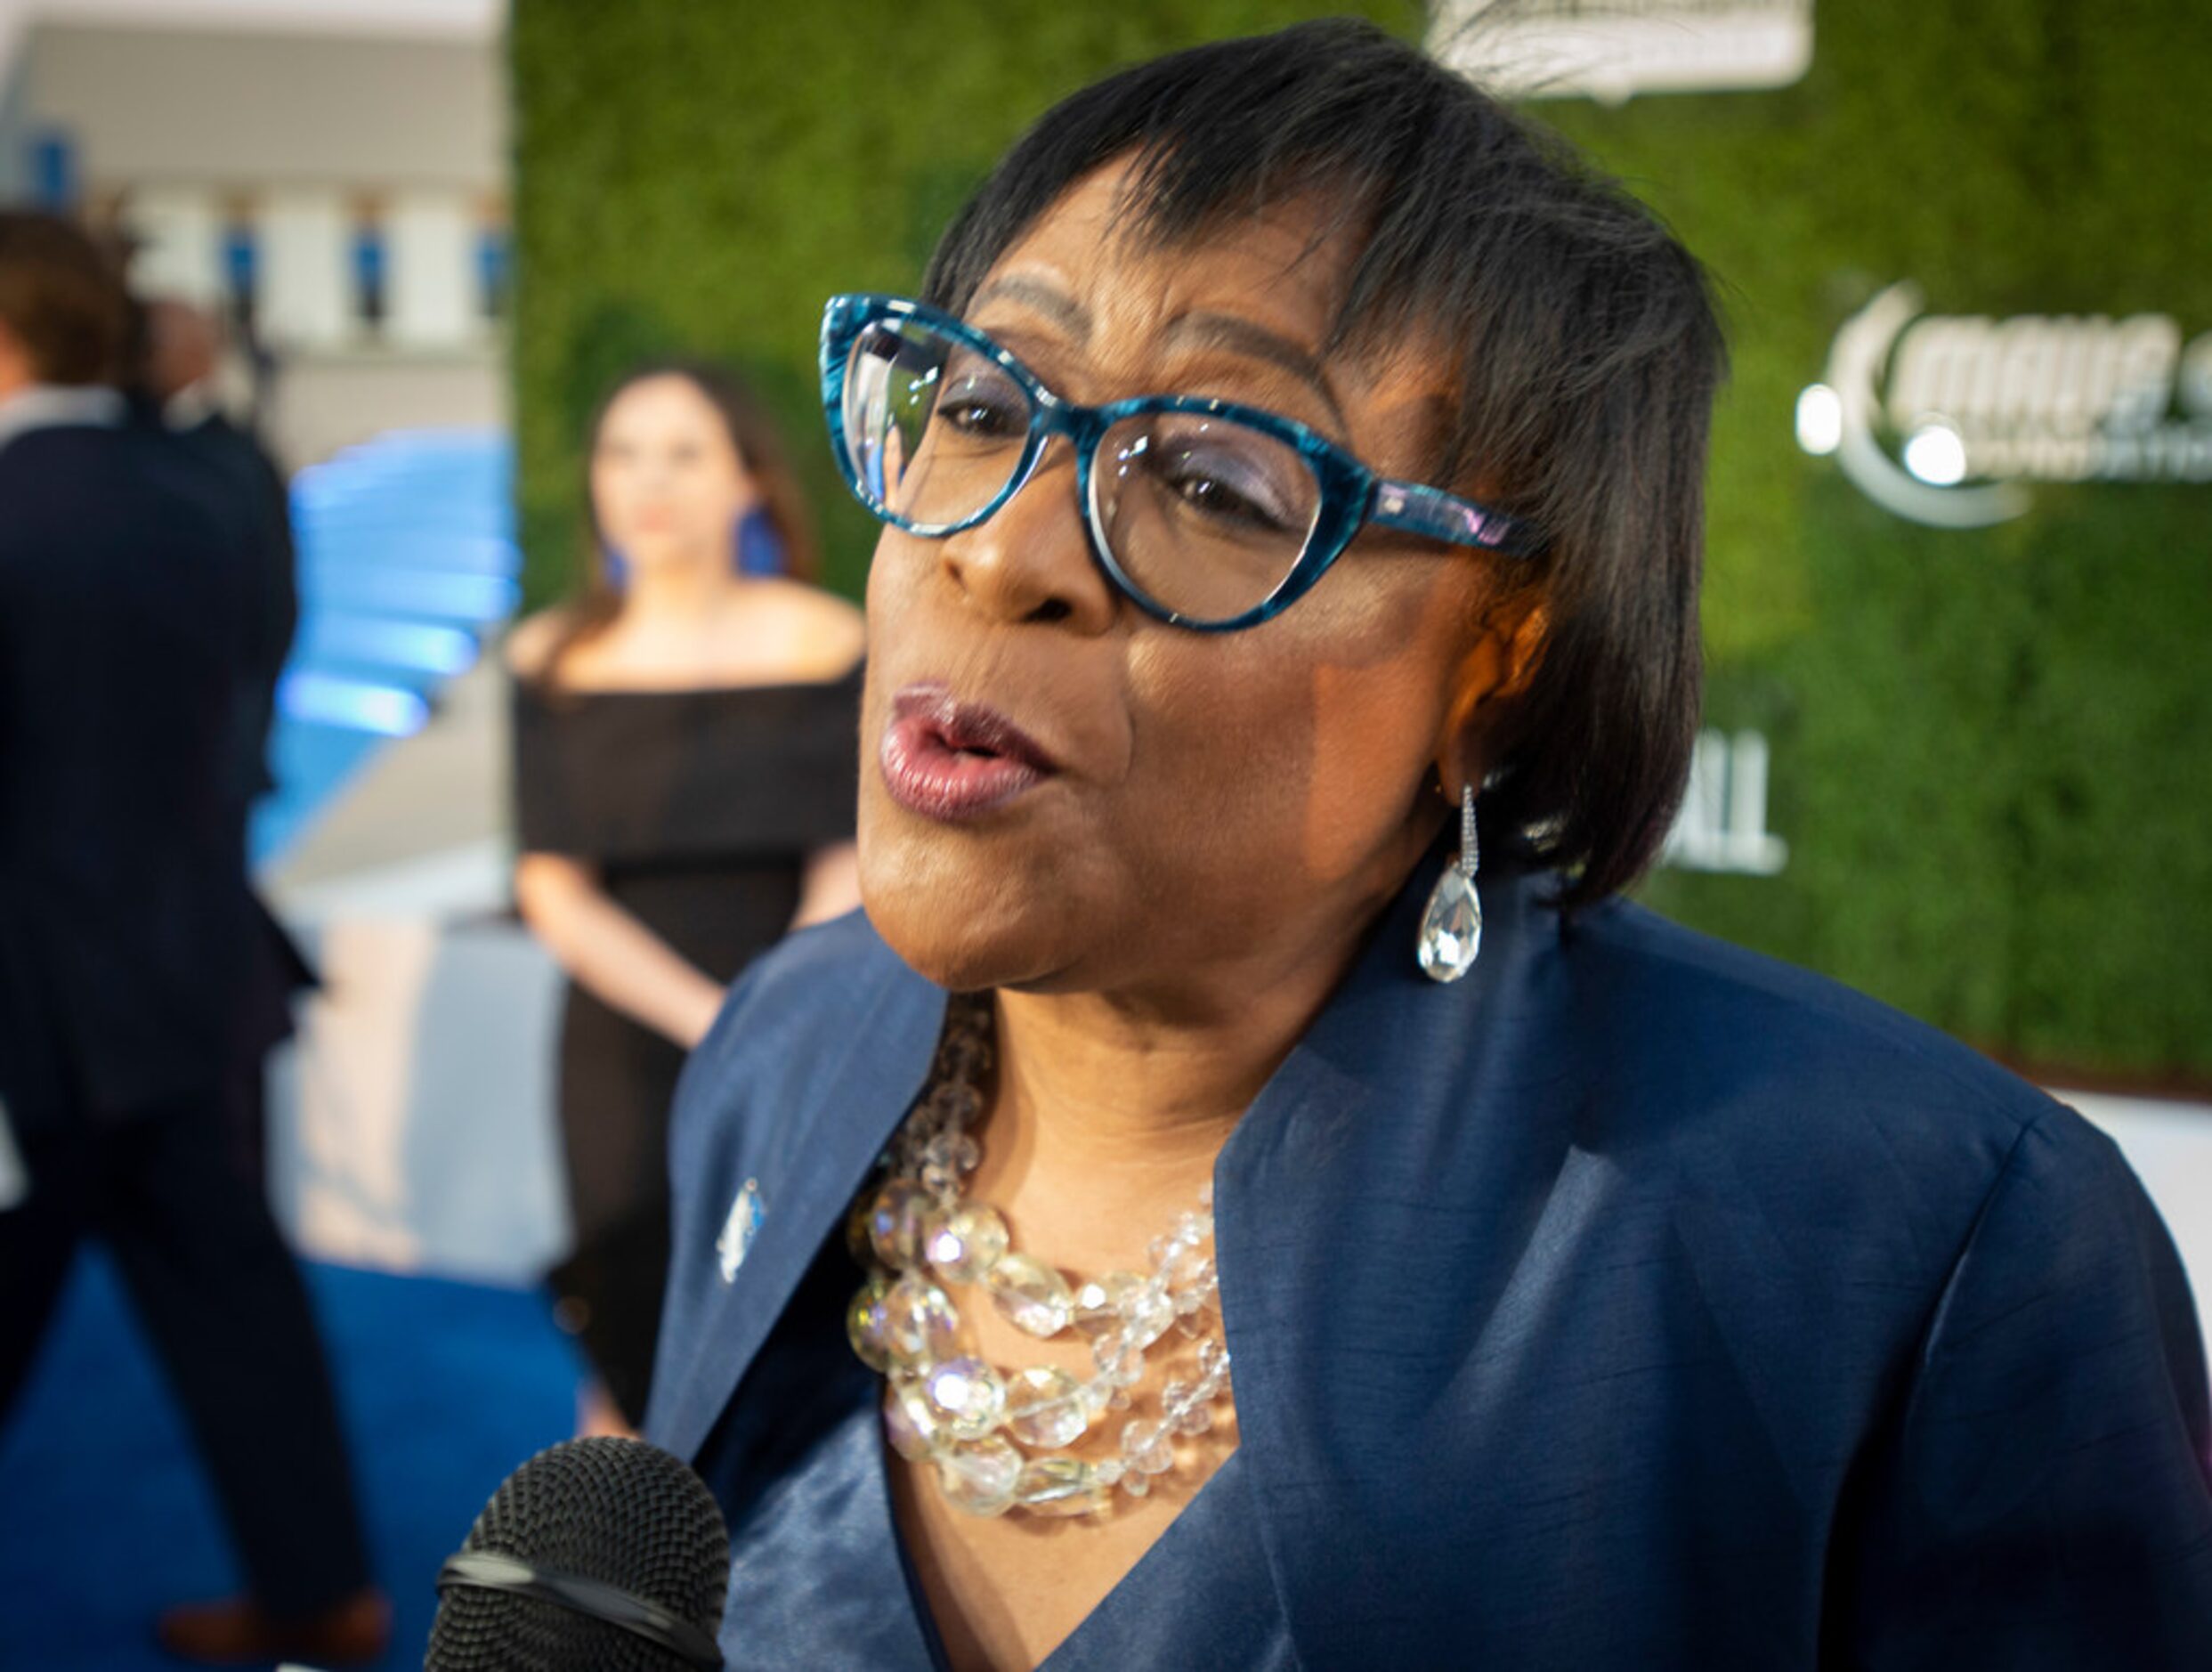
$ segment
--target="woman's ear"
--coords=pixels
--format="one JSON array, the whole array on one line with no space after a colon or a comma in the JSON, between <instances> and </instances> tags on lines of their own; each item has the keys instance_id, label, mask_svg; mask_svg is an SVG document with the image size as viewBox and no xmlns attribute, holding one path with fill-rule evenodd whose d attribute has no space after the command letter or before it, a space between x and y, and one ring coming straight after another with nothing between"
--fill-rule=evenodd
<instances>
[{"instance_id":1,"label":"woman's ear","mask_svg":"<svg viewBox=\"0 0 2212 1672\"><path fill-rule=\"evenodd\" d=\"M1470 645L1454 670L1451 698L1435 750L1436 767L1447 799L1455 800L1462 783L1479 786L1496 763L1496 745L1510 709L1532 686L1548 645L1550 624L1546 597L1541 589L1531 587L1504 593L1489 600Z\"/></svg>"},{"instance_id":2,"label":"woman's ear","mask_svg":"<svg viewBox=\"0 0 2212 1672\"><path fill-rule=\"evenodd\" d=\"M36 370L28 348L4 321L0 321L0 394L11 394L37 382Z\"/></svg>"}]
</instances>

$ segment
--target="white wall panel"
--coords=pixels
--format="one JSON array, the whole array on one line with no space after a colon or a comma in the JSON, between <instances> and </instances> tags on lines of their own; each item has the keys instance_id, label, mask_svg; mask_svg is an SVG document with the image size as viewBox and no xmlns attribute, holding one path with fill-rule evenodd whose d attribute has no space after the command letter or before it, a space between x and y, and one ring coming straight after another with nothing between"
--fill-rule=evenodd
<instances>
[{"instance_id":1,"label":"white wall panel","mask_svg":"<svg viewBox=\"0 0 2212 1672\"><path fill-rule=\"evenodd\" d=\"M356 335L350 264L351 224L337 192L298 190L271 194L263 203L258 223L261 242L259 324L265 339L280 347L329 346L345 343Z\"/></svg>"},{"instance_id":2,"label":"white wall panel","mask_svg":"<svg viewBox=\"0 0 2212 1672\"><path fill-rule=\"evenodd\" d=\"M386 339L397 347L445 347L466 344L480 335L474 265L475 223L468 197L454 192L404 191L393 196L385 217L388 258Z\"/></svg>"}]
</instances>

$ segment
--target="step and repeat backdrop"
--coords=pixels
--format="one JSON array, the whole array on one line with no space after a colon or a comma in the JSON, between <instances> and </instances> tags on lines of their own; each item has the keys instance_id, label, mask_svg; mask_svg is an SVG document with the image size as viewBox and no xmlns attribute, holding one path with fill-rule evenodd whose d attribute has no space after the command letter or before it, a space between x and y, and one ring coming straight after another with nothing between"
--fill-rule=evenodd
<instances>
[{"instance_id":1,"label":"step and repeat backdrop","mask_svg":"<svg viewBox=\"0 0 2212 1672\"><path fill-rule=\"evenodd\" d=\"M1938 7L1914 0L1677 0L1309 6L1243 0L1003 0L946 9L871 0L812 7L582 6L516 0L516 406L529 592L540 600L567 587L582 548L580 434L599 389L632 360L674 349L725 355L764 388L791 434L827 529L832 583L857 591L875 530L838 487L822 446L812 354L821 299L834 289L912 289L936 232L1006 143L1053 100L1115 65L1202 40L1351 9L1414 38L1570 135L1667 217L1719 279L1730 321L1735 370L1718 417L1710 505L1707 728L1667 864L1643 892L1668 913L1855 984L2053 1080L2200 1090L2212 1084L2212 13L2187 0L2008 0Z\"/></svg>"}]
</instances>

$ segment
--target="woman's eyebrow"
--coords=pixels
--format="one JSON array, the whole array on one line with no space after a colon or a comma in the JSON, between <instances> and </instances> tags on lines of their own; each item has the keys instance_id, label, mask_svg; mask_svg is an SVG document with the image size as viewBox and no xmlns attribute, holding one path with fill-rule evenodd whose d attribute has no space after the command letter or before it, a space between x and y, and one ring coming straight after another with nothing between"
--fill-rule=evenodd
<instances>
[{"instance_id":1,"label":"woman's eyebrow","mask_svg":"<svg viewBox=\"0 0 2212 1672\"><path fill-rule=\"evenodd\" d=\"M1219 348L1268 361L1296 377L1317 393L1340 431L1350 429L1319 359L1298 343L1236 315L1194 312L1171 321L1164 334L1167 339Z\"/></svg>"},{"instance_id":2,"label":"woman's eyebrow","mask_svg":"<svg viewBox=\"0 0 2212 1672\"><path fill-rule=\"evenodd\" d=\"M1040 280L1009 274L984 285L970 300L968 309L971 313L990 300L1002 298L1024 304L1047 316L1078 340L1088 339L1091 330L1091 316L1082 305L1057 287Z\"/></svg>"},{"instance_id":3,"label":"woman's eyebrow","mask_svg":"<svg viewBox=\"0 0 2212 1672\"><path fill-rule=\"evenodd\" d=\"M1315 390L1341 433L1350 428L1318 358L1297 342L1236 315L1201 312L1180 315L1170 322L1163 335L1171 343L1214 347L1262 360L1285 370ZM1092 315L1080 303L1050 282L1014 273L996 279L979 288L968 305L971 314L990 301L1002 299L1030 307L1054 321L1080 343L1088 340L1093 328Z\"/></svg>"}]
</instances>

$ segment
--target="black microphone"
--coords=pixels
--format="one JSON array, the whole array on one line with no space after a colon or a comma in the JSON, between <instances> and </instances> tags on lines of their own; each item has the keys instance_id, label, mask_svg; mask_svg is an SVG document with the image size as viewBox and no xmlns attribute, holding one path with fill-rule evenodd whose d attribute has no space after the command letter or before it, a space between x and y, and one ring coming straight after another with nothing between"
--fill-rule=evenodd
<instances>
[{"instance_id":1,"label":"black microphone","mask_svg":"<svg viewBox=\"0 0 2212 1672\"><path fill-rule=\"evenodd\" d=\"M525 1461L500 1485L439 1578L441 1602L424 1667L429 1672L719 1672L724 1665L716 1640L726 1597L730 1546L719 1508L704 1483L677 1458L644 1441L595 1436L558 1444Z\"/></svg>"}]
</instances>

